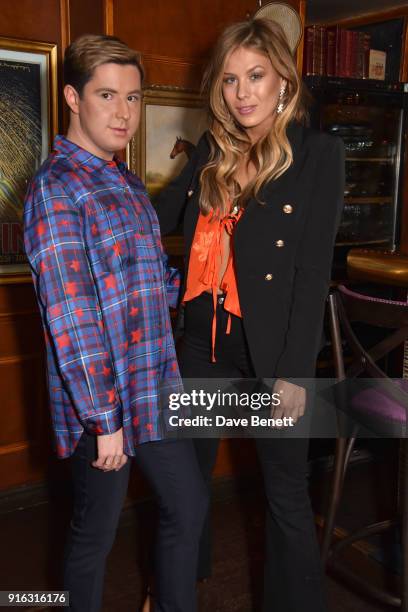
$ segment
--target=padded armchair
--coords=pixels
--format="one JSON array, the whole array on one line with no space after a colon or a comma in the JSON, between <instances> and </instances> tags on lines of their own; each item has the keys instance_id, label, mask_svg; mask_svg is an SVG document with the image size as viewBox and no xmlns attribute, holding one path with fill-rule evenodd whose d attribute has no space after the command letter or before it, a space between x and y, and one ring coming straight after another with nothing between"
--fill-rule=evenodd
<instances>
[{"instance_id":1,"label":"padded armchair","mask_svg":"<svg viewBox=\"0 0 408 612\"><path fill-rule=\"evenodd\" d=\"M408 449L406 435L408 420L408 380L393 380L388 377L383 365L389 353L408 339L408 303L376 298L358 293L341 285L328 297L328 310L334 357L334 367L338 383L360 377L365 379L374 378L373 387L361 385L356 393L340 393L341 399L348 398L348 406L340 405L339 416L341 420L344 407L354 424L349 438L339 437L336 442L335 458L331 492L323 529L322 548L323 563L330 565L362 590L386 604L400 607L404 612L408 612ZM333 531L349 460L357 437L362 426L372 432L374 436L401 438L401 451L400 456L398 514L396 518L364 526L333 545ZM381 533L395 525L397 520L401 522L403 567L401 579L402 591L398 596L382 589L350 571L345 564L336 558L337 554L348 545L371 535ZM383 329L382 339L367 349L355 329L356 322ZM351 353L346 369L342 343L344 339ZM348 389L345 382L342 390Z\"/></svg>"}]
</instances>

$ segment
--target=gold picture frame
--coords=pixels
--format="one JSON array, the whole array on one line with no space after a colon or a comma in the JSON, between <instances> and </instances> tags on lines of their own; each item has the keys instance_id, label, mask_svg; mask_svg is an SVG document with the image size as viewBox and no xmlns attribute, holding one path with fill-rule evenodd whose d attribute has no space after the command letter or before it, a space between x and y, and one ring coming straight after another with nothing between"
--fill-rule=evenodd
<instances>
[{"instance_id":1,"label":"gold picture frame","mask_svg":"<svg viewBox=\"0 0 408 612\"><path fill-rule=\"evenodd\" d=\"M29 281L29 269L24 253L22 234L22 217L24 196L28 182L36 170L48 155L58 124L57 71L57 45L48 43L0 37L0 284L23 282Z\"/></svg>"},{"instance_id":2,"label":"gold picture frame","mask_svg":"<svg viewBox=\"0 0 408 612\"><path fill-rule=\"evenodd\" d=\"M144 90L142 104L140 126L136 135L130 142L127 148L127 162L130 170L137 174L146 185L147 190L152 197L173 178L178 175L201 135L208 128L208 117L203 96L196 92L176 87L152 86Z\"/></svg>"}]
</instances>

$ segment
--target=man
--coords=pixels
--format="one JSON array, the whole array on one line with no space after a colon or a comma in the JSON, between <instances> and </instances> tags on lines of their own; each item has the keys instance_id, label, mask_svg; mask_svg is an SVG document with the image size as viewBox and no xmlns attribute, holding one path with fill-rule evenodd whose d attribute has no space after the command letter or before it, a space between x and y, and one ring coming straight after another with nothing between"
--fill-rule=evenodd
<instances>
[{"instance_id":1,"label":"man","mask_svg":"<svg viewBox=\"0 0 408 612\"><path fill-rule=\"evenodd\" d=\"M155 554L155 610L166 612L195 610L195 578L198 543L207 502L205 490L190 441L163 440L160 400L166 389L179 389L180 381L170 324L166 288L171 303L177 299L179 281L177 275L165 265L157 218L141 182L113 154L124 148L134 134L140 120L142 70L137 54L115 37L85 35L67 48L64 61L65 98L71 112L67 137L56 136L53 151L32 180L26 199L24 216L25 242L46 337L50 405L59 458L71 456L75 498L64 563L64 587L70 591L70 608L75 611L94 612L101 608L105 559L111 547L128 482L129 456L133 456L152 486L159 503L159 529Z\"/></svg>"}]
</instances>

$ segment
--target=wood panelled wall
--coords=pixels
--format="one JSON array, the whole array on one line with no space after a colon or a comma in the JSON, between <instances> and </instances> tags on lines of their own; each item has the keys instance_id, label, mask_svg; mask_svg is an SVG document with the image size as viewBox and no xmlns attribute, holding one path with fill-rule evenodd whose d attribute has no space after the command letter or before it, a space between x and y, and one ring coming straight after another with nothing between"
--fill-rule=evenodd
<instances>
[{"instance_id":1,"label":"wood panelled wall","mask_svg":"<svg viewBox=\"0 0 408 612\"><path fill-rule=\"evenodd\" d=\"M115 34L143 54L148 84L172 85L198 89L203 66L219 31L227 24L245 18L256 10L258 3L254 0L237 0L233 2L172 0L63 0L1 0L0 36L50 42L58 45L59 77L61 76L61 60L65 47L78 36L86 32ZM7 282L0 277L0 491L45 480L49 469L55 467L56 460L52 458L45 380L44 347L40 320L31 281L19 282ZM216 471L217 475L224 475L253 464L253 453L250 445L235 441L222 444ZM59 111L59 130L63 132L66 121L60 88ZM305 0L290 0L291 4L304 16ZM132 490L140 493L140 481L134 477Z\"/></svg>"},{"instance_id":2,"label":"wood panelled wall","mask_svg":"<svg viewBox=\"0 0 408 612\"><path fill-rule=\"evenodd\" d=\"M49 470L56 462L51 451L51 436L48 416L43 337L40 319L32 284L29 278L24 282L14 282L1 276L0 284L0 491L44 480ZM0 36L53 43L58 46L59 82L61 74L61 59L65 48L71 39L85 32L103 33L103 0L1 0ZM63 130L64 117L60 86L59 91L59 130Z\"/></svg>"},{"instance_id":3,"label":"wood panelled wall","mask_svg":"<svg viewBox=\"0 0 408 612\"><path fill-rule=\"evenodd\" d=\"M150 84L174 85L184 87L199 88L203 66L218 35L225 26L235 21L243 20L254 13L258 6L257 0L234 0L234 2L219 2L215 0L208 0L204 2L192 2L188 0L181 0L165 2L161 0L138 0L137 4L131 0L113 0L113 32L134 48L141 52L146 70L146 81ZM303 16L305 8L305 0L288 0Z\"/></svg>"}]
</instances>

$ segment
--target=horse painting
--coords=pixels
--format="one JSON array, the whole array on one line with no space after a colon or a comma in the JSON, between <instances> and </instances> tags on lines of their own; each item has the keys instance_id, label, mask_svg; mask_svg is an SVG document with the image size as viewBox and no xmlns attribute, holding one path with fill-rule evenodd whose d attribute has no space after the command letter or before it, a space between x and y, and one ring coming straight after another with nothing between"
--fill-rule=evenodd
<instances>
[{"instance_id":1,"label":"horse painting","mask_svg":"<svg viewBox=\"0 0 408 612\"><path fill-rule=\"evenodd\" d=\"M190 159L196 147L193 143L180 137L177 137L174 145L170 154L170 158L173 159L178 155L184 152L189 160Z\"/></svg>"}]
</instances>

